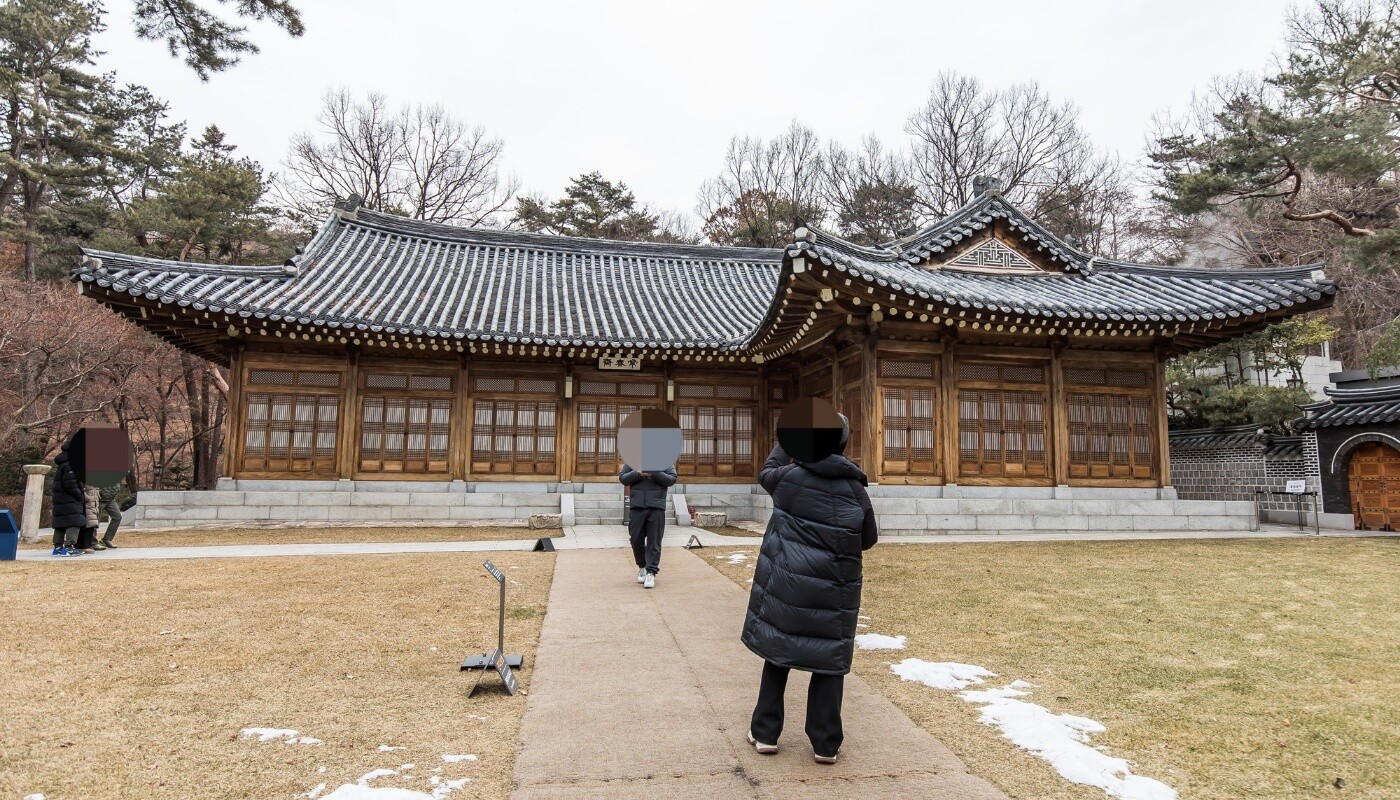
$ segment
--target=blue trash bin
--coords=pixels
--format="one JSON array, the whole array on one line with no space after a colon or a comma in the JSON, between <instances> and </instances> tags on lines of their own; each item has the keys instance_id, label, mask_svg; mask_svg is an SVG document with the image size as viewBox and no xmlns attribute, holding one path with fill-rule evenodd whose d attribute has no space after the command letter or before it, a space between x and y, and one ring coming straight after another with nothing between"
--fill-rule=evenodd
<instances>
[{"instance_id":1,"label":"blue trash bin","mask_svg":"<svg viewBox=\"0 0 1400 800\"><path fill-rule=\"evenodd\" d=\"M13 516L9 510L0 509L0 561L16 561L19 537L19 531L15 523Z\"/></svg>"}]
</instances>

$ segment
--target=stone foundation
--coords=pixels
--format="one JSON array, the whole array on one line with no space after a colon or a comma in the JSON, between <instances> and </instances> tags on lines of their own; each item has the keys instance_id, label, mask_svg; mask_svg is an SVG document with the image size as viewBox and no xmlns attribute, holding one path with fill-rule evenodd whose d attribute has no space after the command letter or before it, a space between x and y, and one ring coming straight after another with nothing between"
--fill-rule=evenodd
<instances>
[{"instance_id":1,"label":"stone foundation","mask_svg":"<svg viewBox=\"0 0 1400 800\"><path fill-rule=\"evenodd\" d=\"M557 515L564 525L622 524L624 495L616 483L337 481L278 481L224 480L215 491L143 492L127 516L133 529L233 527L282 527L306 525L358 525L362 526L524 524L534 515ZM1254 530L1259 526L1252 501L1179 500L1174 489L1099 489L1068 487L887 486L868 487L883 535L1091 531ZM701 512L722 513L729 522L767 523L772 499L755 484L695 484L676 484L671 495Z\"/></svg>"}]
</instances>

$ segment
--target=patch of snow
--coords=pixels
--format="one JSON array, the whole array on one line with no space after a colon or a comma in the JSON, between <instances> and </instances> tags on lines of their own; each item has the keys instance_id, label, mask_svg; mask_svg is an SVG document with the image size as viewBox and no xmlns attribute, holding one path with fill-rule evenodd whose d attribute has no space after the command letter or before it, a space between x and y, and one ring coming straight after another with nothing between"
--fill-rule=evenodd
<instances>
[{"instance_id":1,"label":"patch of snow","mask_svg":"<svg viewBox=\"0 0 1400 800\"><path fill-rule=\"evenodd\" d=\"M396 775L398 771L384 768L380 768L371 771L361 776L357 779L356 783L361 786L366 786L369 782L381 777L386 777Z\"/></svg>"},{"instance_id":2,"label":"patch of snow","mask_svg":"<svg viewBox=\"0 0 1400 800\"><path fill-rule=\"evenodd\" d=\"M320 774L324 774L327 770L328 769L324 766L320 766L316 771Z\"/></svg>"},{"instance_id":3,"label":"patch of snow","mask_svg":"<svg viewBox=\"0 0 1400 800\"><path fill-rule=\"evenodd\" d=\"M747 554L743 553L734 553L727 557L728 563L732 565L739 565L745 563L747 560Z\"/></svg>"},{"instance_id":4,"label":"patch of snow","mask_svg":"<svg viewBox=\"0 0 1400 800\"><path fill-rule=\"evenodd\" d=\"M271 728L254 727L241 729L241 737L245 738L257 736L259 741L265 742L280 738L291 739L297 737L299 732L293 729L281 729Z\"/></svg>"},{"instance_id":5,"label":"patch of snow","mask_svg":"<svg viewBox=\"0 0 1400 800\"><path fill-rule=\"evenodd\" d=\"M859 620L860 619L867 620L871 619L871 617L867 615L858 615Z\"/></svg>"},{"instance_id":6,"label":"patch of snow","mask_svg":"<svg viewBox=\"0 0 1400 800\"><path fill-rule=\"evenodd\" d=\"M309 800L314 800L326 789L327 784L323 782L310 790L298 796Z\"/></svg>"},{"instance_id":7,"label":"patch of snow","mask_svg":"<svg viewBox=\"0 0 1400 800\"><path fill-rule=\"evenodd\" d=\"M381 744L377 747L379 752L388 752L406 749L406 747L400 746L392 746L385 744Z\"/></svg>"},{"instance_id":8,"label":"patch of snow","mask_svg":"<svg viewBox=\"0 0 1400 800\"><path fill-rule=\"evenodd\" d=\"M889 636L881 634L871 633L856 635L854 640L857 647L863 650L904 650L906 636Z\"/></svg>"},{"instance_id":9,"label":"patch of snow","mask_svg":"<svg viewBox=\"0 0 1400 800\"><path fill-rule=\"evenodd\" d=\"M474 761L478 760L478 756L474 754L454 755L445 754L441 756L443 761L449 763L457 763L463 761Z\"/></svg>"},{"instance_id":10,"label":"patch of snow","mask_svg":"<svg viewBox=\"0 0 1400 800\"><path fill-rule=\"evenodd\" d=\"M863 623L857 623L857 628L867 628L871 627L867 624Z\"/></svg>"},{"instance_id":11,"label":"patch of snow","mask_svg":"<svg viewBox=\"0 0 1400 800\"><path fill-rule=\"evenodd\" d=\"M435 788L430 796L435 799L445 797L454 791L461 788L471 781L470 777L460 779L446 781L441 785Z\"/></svg>"},{"instance_id":12,"label":"patch of snow","mask_svg":"<svg viewBox=\"0 0 1400 800\"><path fill-rule=\"evenodd\" d=\"M413 763L408 763L400 766L398 771L402 772L414 769L416 765Z\"/></svg>"},{"instance_id":13,"label":"patch of snow","mask_svg":"<svg viewBox=\"0 0 1400 800\"><path fill-rule=\"evenodd\" d=\"M298 736L287 739L286 744L318 745L323 744L322 740L311 737L303 736Z\"/></svg>"},{"instance_id":14,"label":"patch of snow","mask_svg":"<svg viewBox=\"0 0 1400 800\"><path fill-rule=\"evenodd\" d=\"M1066 714L1054 714L1042 706L1022 700L1035 685L1018 679L1000 688L969 690L965 688L995 674L979 666L953 663L934 663L907 658L890 669L904 680L914 680L935 688L958 690L960 699L982 706L978 721L999 728L1003 737L1047 761L1061 776L1074 783L1096 787L1118 800L1177 800L1178 793L1164 783L1142 776L1134 775L1127 760L1110 756L1089 745L1089 735L1107 730L1097 720Z\"/></svg>"},{"instance_id":15,"label":"patch of snow","mask_svg":"<svg viewBox=\"0 0 1400 800\"><path fill-rule=\"evenodd\" d=\"M1105 727L1095 720L1066 714L1055 714L1041 706L1017 698L1029 694L1015 684L1029 685L1019 681L1000 689L961 692L960 697L969 702L983 704L979 721L1000 728L1004 737L1046 760L1065 778L1075 783L1098 787L1111 796L1125 800L1176 800L1178 793L1165 784L1150 778L1133 774L1128 760L1110 756L1088 745L1089 734L1105 732Z\"/></svg>"},{"instance_id":16,"label":"patch of snow","mask_svg":"<svg viewBox=\"0 0 1400 800\"><path fill-rule=\"evenodd\" d=\"M41 793L34 793L23 797L22 800L45 800L45 796Z\"/></svg>"},{"instance_id":17,"label":"patch of snow","mask_svg":"<svg viewBox=\"0 0 1400 800\"><path fill-rule=\"evenodd\" d=\"M973 684L982 684L985 677L995 677L995 674L979 666L948 662L928 662L914 658L909 658L891 666L891 671L906 681L916 681L932 688L951 690L959 690Z\"/></svg>"},{"instance_id":18,"label":"patch of snow","mask_svg":"<svg viewBox=\"0 0 1400 800\"><path fill-rule=\"evenodd\" d=\"M435 800L436 796L414 790L391 787L372 787L353 784L344 784L320 800Z\"/></svg>"}]
</instances>

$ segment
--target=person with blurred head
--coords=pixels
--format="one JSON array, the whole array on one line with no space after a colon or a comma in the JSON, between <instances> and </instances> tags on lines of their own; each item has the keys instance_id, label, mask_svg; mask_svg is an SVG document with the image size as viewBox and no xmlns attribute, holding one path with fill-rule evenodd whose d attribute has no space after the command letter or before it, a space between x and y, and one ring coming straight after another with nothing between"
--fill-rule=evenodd
<instances>
[{"instance_id":1,"label":"person with blurred head","mask_svg":"<svg viewBox=\"0 0 1400 800\"><path fill-rule=\"evenodd\" d=\"M878 537L875 514L865 487L868 479L859 467L842 455L849 439L849 421L843 414L837 451L810 463L792 461L781 444L776 445L760 471L759 482L772 497L773 509L762 543L742 635L745 646L765 660L756 704L747 738L760 754L774 754L783 728L785 687L792 668L811 673L807 702L806 729L816 763L834 764L843 740L841 713L844 677L851 669L862 588L862 552L875 545Z\"/></svg>"},{"instance_id":2,"label":"person with blurred head","mask_svg":"<svg viewBox=\"0 0 1400 800\"><path fill-rule=\"evenodd\" d=\"M53 525L53 556L81 555L82 551L77 548L79 534L87 523L85 487L78 478L70 462L69 444L64 444L55 460L55 468L51 493Z\"/></svg>"},{"instance_id":3,"label":"person with blurred head","mask_svg":"<svg viewBox=\"0 0 1400 800\"><path fill-rule=\"evenodd\" d=\"M659 471L639 471L624 463L619 479L623 485L630 487L629 533L635 561L638 568L637 582L648 589L654 588L659 568L662 537L664 533L667 491L678 479L674 467Z\"/></svg>"}]
</instances>

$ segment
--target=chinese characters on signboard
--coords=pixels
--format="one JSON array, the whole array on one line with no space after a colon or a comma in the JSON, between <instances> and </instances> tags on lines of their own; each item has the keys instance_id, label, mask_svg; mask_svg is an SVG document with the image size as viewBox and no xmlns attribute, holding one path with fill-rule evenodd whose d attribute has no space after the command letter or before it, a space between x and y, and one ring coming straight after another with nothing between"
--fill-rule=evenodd
<instances>
[{"instance_id":1,"label":"chinese characters on signboard","mask_svg":"<svg viewBox=\"0 0 1400 800\"><path fill-rule=\"evenodd\" d=\"M602 370L623 370L640 371L642 364L642 358L639 356L604 356L599 358L599 364L598 368Z\"/></svg>"}]
</instances>

